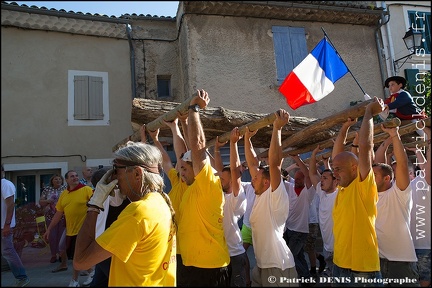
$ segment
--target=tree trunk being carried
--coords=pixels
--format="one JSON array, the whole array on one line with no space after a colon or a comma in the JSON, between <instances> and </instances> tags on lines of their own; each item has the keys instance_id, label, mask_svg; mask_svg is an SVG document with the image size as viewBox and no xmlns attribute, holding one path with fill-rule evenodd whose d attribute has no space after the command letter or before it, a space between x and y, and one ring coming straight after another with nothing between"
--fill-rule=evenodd
<instances>
[{"instance_id":1,"label":"tree trunk being carried","mask_svg":"<svg viewBox=\"0 0 432 288\"><path fill-rule=\"evenodd\" d=\"M319 145L321 149L331 148L334 144L334 140L337 138L335 137L330 139L300 148L289 150L287 150L282 153L282 157L284 158L289 156L290 155L295 155L305 153L313 150ZM400 126L401 122L399 118L394 118L385 122L374 125L374 135L375 135L380 132L382 132L381 125L382 124L387 128L391 128L395 127ZM350 142L354 139L357 132L358 131L352 131L347 134L346 141Z\"/></svg>"},{"instance_id":2,"label":"tree trunk being carried","mask_svg":"<svg viewBox=\"0 0 432 288\"><path fill-rule=\"evenodd\" d=\"M304 146L305 144L305 140L322 131L333 127L338 124L345 122L349 118L354 119L363 116L365 112L366 107L369 103L375 100L371 99L360 103L352 107L341 112L318 121L312 124L298 133L282 141L282 148L283 150L289 147ZM258 157L264 158L268 156L268 149L259 154Z\"/></svg>"},{"instance_id":3,"label":"tree trunk being carried","mask_svg":"<svg viewBox=\"0 0 432 288\"><path fill-rule=\"evenodd\" d=\"M428 127L430 127L431 117L423 120L419 120L415 122L407 122L409 123L399 127L399 134L401 138L407 141L402 141L404 144L404 146L413 147L421 147L426 146L426 141L422 140L418 141L410 141L406 136L415 131L422 126L417 123L422 121ZM382 131L381 124L388 128L399 126L400 124L397 125L397 123L401 123L400 119L396 118L391 119L385 122L374 125L374 142L375 146L379 146L379 144L388 138L388 134ZM315 155L317 162L330 157L333 151L329 151L324 153ZM356 131L348 132L347 141L349 134L352 140L355 136ZM346 150L350 149L352 144L346 145ZM309 157L303 161L308 164ZM290 150L284 157L290 156L289 155ZM316 147L308 151L312 151Z\"/></svg>"},{"instance_id":4,"label":"tree trunk being carried","mask_svg":"<svg viewBox=\"0 0 432 288\"><path fill-rule=\"evenodd\" d=\"M259 129L258 133L254 136L253 141L255 147L260 148L268 148L270 141L272 130L272 125L274 118L274 113L266 114L259 114L233 110L229 110L222 107L207 107L200 111L200 117L206 137L207 147L213 146L218 135L220 143L229 140L229 134L234 127L239 127L243 136L246 126L249 126L251 130ZM134 98L133 103L131 121L134 132L132 135L122 140L113 147L113 152L128 141L140 141L140 134L139 130L142 125L146 123L146 129L152 131L160 129L159 137L172 137L171 131L162 121L173 121L177 116L177 112L183 114L188 112L188 108L191 98L187 99L183 103L179 103L139 98ZM297 117L290 117L290 123L284 127L282 133L283 137L288 137L308 127L317 118ZM318 133L309 139L309 143L326 139L335 136L336 132L329 129ZM242 139L239 144L241 145Z\"/></svg>"},{"instance_id":5,"label":"tree trunk being carried","mask_svg":"<svg viewBox=\"0 0 432 288\"><path fill-rule=\"evenodd\" d=\"M288 124L282 128L282 135L283 157L295 154L302 154L313 150L319 144L321 148L330 148L333 144L333 140L337 135L339 126L349 118L358 118L363 116L367 105L374 99L370 99L334 115L321 119L291 116ZM225 109L221 107L207 107L200 111L200 118L206 137L206 148L215 145L217 136L221 143L229 141L230 133L234 127L239 127L242 137L248 126L251 131L259 130L252 140L255 148L269 148L272 131L272 124L275 118L275 113L265 114L257 114ZM128 141L140 141L140 128L144 123L149 132L160 128L159 137L173 138L170 129L164 124L164 120L168 122L177 118L177 113L183 114L188 113L188 106L194 95L180 103L138 98L134 98L133 103L131 121L134 133L121 141L113 147L114 152ZM416 123L409 122L404 126L404 121L399 131L405 145L415 141L413 136L408 134L418 129ZM376 145L385 139L385 133L376 135L381 131L380 123L374 126L374 141ZM393 127L401 125L398 117L384 123L386 127ZM351 142L355 135L356 131L351 131L347 136L347 142ZM268 154L268 149L258 155L258 157L265 158ZM360 122L350 128L358 131ZM430 127L430 117L423 121ZM317 155L317 159L326 155ZM243 145L243 139L238 144Z\"/></svg>"}]
</instances>

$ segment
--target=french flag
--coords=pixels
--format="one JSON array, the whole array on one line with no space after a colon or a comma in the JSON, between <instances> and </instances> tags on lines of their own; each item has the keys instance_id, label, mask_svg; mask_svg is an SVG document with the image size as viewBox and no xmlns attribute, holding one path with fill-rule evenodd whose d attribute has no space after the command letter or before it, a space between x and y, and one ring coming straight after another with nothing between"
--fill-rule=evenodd
<instances>
[{"instance_id":1,"label":"french flag","mask_svg":"<svg viewBox=\"0 0 432 288\"><path fill-rule=\"evenodd\" d=\"M285 97L288 104L294 110L301 106L317 102L334 90L334 83L346 74L349 70L334 48L328 43L326 38L324 37L304 60L293 69L284 80L279 90Z\"/></svg>"}]
</instances>

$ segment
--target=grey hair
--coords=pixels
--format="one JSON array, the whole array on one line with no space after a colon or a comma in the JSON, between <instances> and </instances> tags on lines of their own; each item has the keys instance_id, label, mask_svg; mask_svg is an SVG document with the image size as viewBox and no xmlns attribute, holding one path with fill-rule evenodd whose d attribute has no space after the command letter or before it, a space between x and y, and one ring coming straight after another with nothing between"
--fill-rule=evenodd
<instances>
[{"instance_id":1,"label":"grey hair","mask_svg":"<svg viewBox=\"0 0 432 288\"><path fill-rule=\"evenodd\" d=\"M175 212L170 199L163 190L164 186L164 181L161 174L152 173L140 165L151 167L162 167L162 155L159 149L152 145L140 142L136 142L128 141L125 145L114 153L114 157L117 159L126 161L136 163L136 166L142 169L143 173L140 197L142 197L148 193L153 192L158 192L165 200L171 212L173 225L176 226L174 219Z\"/></svg>"}]
</instances>

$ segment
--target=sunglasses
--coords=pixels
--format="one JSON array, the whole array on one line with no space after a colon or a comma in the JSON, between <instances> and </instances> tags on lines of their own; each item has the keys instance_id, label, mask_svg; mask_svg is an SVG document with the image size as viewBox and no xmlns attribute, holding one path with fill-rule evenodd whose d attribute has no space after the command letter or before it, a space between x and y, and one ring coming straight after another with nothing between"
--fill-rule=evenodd
<instances>
[{"instance_id":1,"label":"sunglasses","mask_svg":"<svg viewBox=\"0 0 432 288\"><path fill-rule=\"evenodd\" d=\"M128 167L133 167L131 166L122 166L115 164L111 167L113 167L113 174L117 174L117 169L126 169Z\"/></svg>"}]
</instances>

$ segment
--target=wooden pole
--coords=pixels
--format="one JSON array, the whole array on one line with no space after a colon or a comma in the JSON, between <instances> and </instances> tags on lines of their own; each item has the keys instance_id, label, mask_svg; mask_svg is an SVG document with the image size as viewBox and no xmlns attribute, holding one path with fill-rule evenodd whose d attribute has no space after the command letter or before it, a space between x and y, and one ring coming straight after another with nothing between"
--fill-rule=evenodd
<instances>
[{"instance_id":1,"label":"wooden pole","mask_svg":"<svg viewBox=\"0 0 432 288\"><path fill-rule=\"evenodd\" d=\"M357 118L363 116L365 112L366 106L375 99L371 99L360 103L352 107L334 115L325 118L320 120L299 132L286 139L282 141L282 150L288 147L299 146L303 140L319 132L323 131L332 127L340 123L344 122L349 118ZM257 156L263 158L268 157L268 149Z\"/></svg>"},{"instance_id":2,"label":"wooden pole","mask_svg":"<svg viewBox=\"0 0 432 288\"><path fill-rule=\"evenodd\" d=\"M180 112L182 115L188 111L189 104L193 97L195 97L196 93L184 101L179 105L175 108L166 113L152 121L146 124L146 131L154 131L166 125L163 123L164 120L168 122L173 121L177 116L177 112ZM133 134L117 143L112 149L114 151L118 150L118 149L129 141L133 141L136 142L140 141L140 131L139 129L133 133Z\"/></svg>"},{"instance_id":3,"label":"wooden pole","mask_svg":"<svg viewBox=\"0 0 432 288\"><path fill-rule=\"evenodd\" d=\"M184 101L174 109L159 117L151 122L147 123L145 128L149 131L154 131L164 126L165 126L164 121L170 122L177 118L177 112L181 112L179 113L184 114L188 111L189 104L190 106L190 102L195 96L195 94Z\"/></svg>"},{"instance_id":4,"label":"wooden pole","mask_svg":"<svg viewBox=\"0 0 432 288\"><path fill-rule=\"evenodd\" d=\"M417 124L418 122L423 121L421 120L420 120L416 122L410 122L410 123L400 127L399 132L400 136L416 131L419 128ZM374 136L374 144L377 144L382 142L388 137L388 133L381 133L379 134ZM322 160L331 156L332 152L333 151L329 151L324 153L320 154L317 155L316 160L318 162ZM423 120L424 121L425 125L429 127L430 127L431 118L430 117L428 118ZM416 143L420 141L416 141L412 143L404 143L404 145L412 147L413 143ZM422 147L426 145L426 141L421 141L419 142L424 144L419 144L419 147ZM351 148L351 144L345 146L346 150L350 149ZM308 158L303 161L308 164L310 158ZM374 131L376 126L381 124L382 123L375 125L374 129Z\"/></svg>"},{"instance_id":5,"label":"wooden pole","mask_svg":"<svg viewBox=\"0 0 432 288\"><path fill-rule=\"evenodd\" d=\"M274 121L276 117L275 113L271 113L260 119L251 122L247 124L240 127L239 128L240 136L244 135L246 131L246 127L250 127L248 128L252 131L254 131L266 126L271 125ZM220 143L226 142L230 140L230 137L231 131L225 133L218 137ZM211 140L206 143L206 148L213 147L216 143L216 138Z\"/></svg>"},{"instance_id":6,"label":"wooden pole","mask_svg":"<svg viewBox=\"0 0 432 288\"><path fill-rule=\"evenodd\" d=\"M283 158L290 156L288 155L295 155L305 153L314 150L319 144L322 149L333 147L334 142L332 141L336 138L333 138L300 148L285 151L281 154ZM391 128L396 127L401 125L401 122L399 118L394 118L392 119L375 125L374 128L374 134L376 134L382 131L381 126L382 123L386 128ZM352 131L348 133L347 138L347 142L351 142L355 137L355 135L357 131Z\"/></svg>"}]
</instances>

